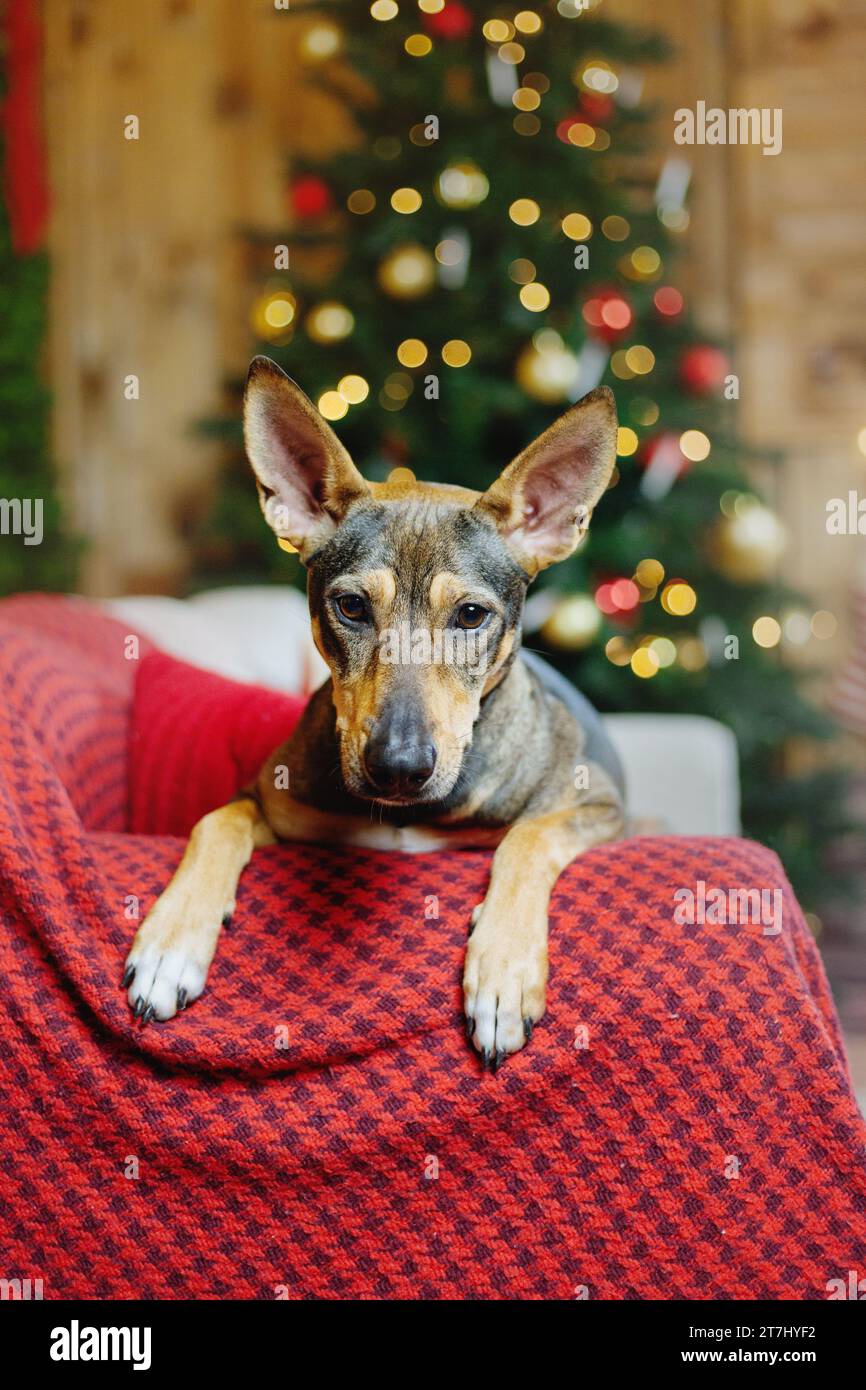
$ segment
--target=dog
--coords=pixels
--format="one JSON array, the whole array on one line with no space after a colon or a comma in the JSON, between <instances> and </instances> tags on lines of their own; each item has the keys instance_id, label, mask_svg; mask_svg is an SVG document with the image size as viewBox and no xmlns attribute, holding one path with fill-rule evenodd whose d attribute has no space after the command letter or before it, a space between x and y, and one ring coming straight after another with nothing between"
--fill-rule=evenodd
<instances>
[{"instance_id":1,"label":"dog","mask_svg":"<svg viewBox=\"0 0 866 1390\"><path fill-rule=\"evenodd\" d=\"M231 920L239 877L256 847L284 840L412 851L494 846L489 891L472 914L463 978L466 1030L485 1067L494 1068L525 1045L545 1010L549 896L560 873L580 853L623 834L623 773L594 708L554 669L520 647L525 590L537 572L574 552L610 479L615 462L617 423L613 393L604 386L589 393L511 462L484 494L463 487L417 482L407 469L385 482L365 482L341 442L299 387L265 356L250 366L244 398L244 437L266 522L305 565L313 637L332 675L310 700L292 737L272 755L254 783L196 824L176 874L138 930L122 974L130 1005L143 1024L170 1019L202 994L222 925Z\"/></svg>"}]
</instances>

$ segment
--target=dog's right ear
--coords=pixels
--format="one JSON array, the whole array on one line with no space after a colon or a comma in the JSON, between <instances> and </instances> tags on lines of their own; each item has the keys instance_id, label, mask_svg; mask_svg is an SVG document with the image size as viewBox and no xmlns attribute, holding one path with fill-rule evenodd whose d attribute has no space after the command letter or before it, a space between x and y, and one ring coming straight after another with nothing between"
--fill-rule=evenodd
<instances>
[{"instance_id":1,"label":"dog's right ear","mask_svg":"<svg viewBox=\"0 0 866 1390\"><path fill-rule=\"evenodd\" d=\"M290 542L304 562L330 538L354 500L372 495L366 482L356 468L344 446L300 388L269 357L256 356L249 367L244 398L244 431L246 452L255 474L263 515L277 536Z\"/></svg>"}]
</instances>

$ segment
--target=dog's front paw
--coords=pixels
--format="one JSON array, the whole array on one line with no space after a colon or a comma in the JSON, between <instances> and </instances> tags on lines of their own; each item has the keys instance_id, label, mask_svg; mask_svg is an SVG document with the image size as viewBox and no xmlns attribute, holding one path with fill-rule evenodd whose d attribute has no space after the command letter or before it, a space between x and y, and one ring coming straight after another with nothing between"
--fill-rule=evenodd
<instances>
[{"instance_id":1,"label":"dog's front paw","mask_svg":"<svg viewBox=\"0 0 866 1390\"><path fill-rule=\"evenodd\" d=\"M136 1017L140 1017L144 1026L152 1020L168 1021L204 992L209 967L215 951L220 928L230 917L230 906L221 911L203 903L192 904L187 897L184 902L169 886L139 929L125 963L122 986L128 989L128 1001Z\"/></svg>"},{"instance_id":2,"label":"dog's front paw","mask_svg":"<svg viewBox=\"0 0 866 1390\"><path fill-rule=\"evenodd\" d=\"M474 929L468 943L463 981L467 1036L481 1055L484 1065L495 1069L508 1055L521 1049L531 1036L533 1027L544 1015L547 975L547 921L537 924L535 929L517 929L491 919L489 910L484 905L473 914Z\"/></svg>"}]
</instances>

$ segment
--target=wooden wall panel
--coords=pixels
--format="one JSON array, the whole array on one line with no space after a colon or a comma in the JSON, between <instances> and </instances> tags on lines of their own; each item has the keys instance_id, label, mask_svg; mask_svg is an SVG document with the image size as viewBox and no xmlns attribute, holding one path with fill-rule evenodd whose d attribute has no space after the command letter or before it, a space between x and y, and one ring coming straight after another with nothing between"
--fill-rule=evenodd
<instances>
[{"instance_id":1,"label":"wooden wall panel","mask_svg":"<svg viewBox=\"0 0 866 1390\"><path fill-rule=\"evenodd\" d=\"M248 292L240 272L237 228L285 223L285 149L330 128L322 100L300 100L292 27L269 0L139 0L124 7L93 0L45 0L45 86L53 212L50 248L54 266L50 355L55 402L54 439L75 521L88 543L81 588L94 595L131 590L173 591L183 580L187 563L181 523L205 503L217 459L215 449L192 434L194 422L216 411L225 373L242 365L248 351ZM140 400L125 400L122 381L130 372L140 376ZM140 140L123 139L123 120L130 113L140 117Z\"/></svg>"},{"instance_id":2,"label":"wooden wall panel","mask_svg":"<svg viewBox=\"0 0 866 1390\"><path fill-rule=\"evenodd\" d=\"M841 626L834 642L810 644L803 657L833 667L843 655L851 634L846 611L850 583L864 548L864 537L827 535L826 502L855 488L866 496L866 465L856 440L866 421L866 186L862 180L863 132L866 125L866 3L862 0L737 1L731 8L731 104L783 108L783 153L771 159L741 146L734 151L731 238L735 319L743 384L741 419L748 438L757 444L781 445L786 451L786 464L777 480L776 503L788 526L791 540L781 567L787 580L812 594L816 605L837 613Z\"/></svg>"}]
</instances>

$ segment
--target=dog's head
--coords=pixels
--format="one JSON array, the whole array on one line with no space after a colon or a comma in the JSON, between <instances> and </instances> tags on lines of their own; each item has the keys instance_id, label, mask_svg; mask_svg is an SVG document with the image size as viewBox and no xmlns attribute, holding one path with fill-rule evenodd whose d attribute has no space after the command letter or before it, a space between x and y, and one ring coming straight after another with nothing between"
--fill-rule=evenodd
<instances>
[{"instance_id":1,"label":"dog's head","mask_svg":"<svg viewBox=\"0 0 866 1390\"><path fill-rule=\"evenodd\" d=\"M457 781L484 695L499 682L517 648L526 585L538 571L568 556L580 542L592 510L608 484L615 461L616 415L612 392L602 387L584 398L516 458L486 492L417 482L406 470L406 481L366 482L342 444L302 391L269 358L257 357L249 370L244 411L246 449L255 473L263 514L276 535L291 543L308 569L308 593L314 639L331 672L345 786L353 795L390 804L438 802L450 794Z\"/></svg>"}]
</instances>

